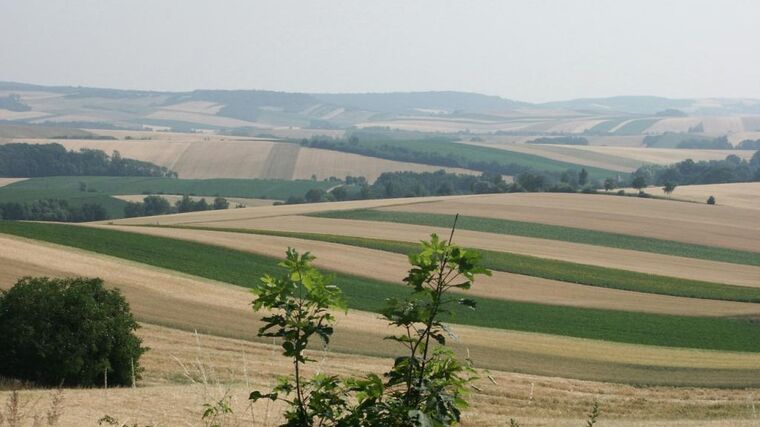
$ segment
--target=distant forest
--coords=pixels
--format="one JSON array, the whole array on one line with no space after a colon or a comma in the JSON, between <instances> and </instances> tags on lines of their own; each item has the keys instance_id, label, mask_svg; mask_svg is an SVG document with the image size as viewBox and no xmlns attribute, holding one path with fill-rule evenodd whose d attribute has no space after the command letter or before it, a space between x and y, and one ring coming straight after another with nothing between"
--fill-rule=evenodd
<instances>
[{"instance_id":1,"label":"distant forest","mask_svg":"<svg viewBox=\"0 0 760 427\"><path fill-rule=\"evenodd\" d=\"M637 177L642 177L647 185L664 185L668 183L677 185L708 184L760 181L760 150L748 161L734 155L730 155L723 160L700 161L696 162L691 159L667 166L649 165L639 168L632 176Z\"/></svg>"},{"instance_id":2,"label":"distant forest","mask_svg":"<svg viewBox=\"0 0 760 427\"><path fill-rule=\"evenodd\" d=\"M0 220L27 220L42 221L75 222L95 221L107 219L108 217L106 210L100 205L87 203L80 206L74 206L70 204L65 200L49 199L37 200L30 203L8 202L4 203L0 203Z\"/></svg>"},{"instance_id":3,"label":"distant forest","mask_svg":"<svg viewBox=\"0 0 760 427\"><path fill-rule=\"evenodd\" d=\"M139 176L162 177L177 177L176 173L166 168L147 162L122 157L117 150L110 156L100 150L83 149L78 152L66 150L62 145L54 143L48 144L37 144L14 143L0 145L0 177L81 176Z\"/></svg>"}]
</instances>

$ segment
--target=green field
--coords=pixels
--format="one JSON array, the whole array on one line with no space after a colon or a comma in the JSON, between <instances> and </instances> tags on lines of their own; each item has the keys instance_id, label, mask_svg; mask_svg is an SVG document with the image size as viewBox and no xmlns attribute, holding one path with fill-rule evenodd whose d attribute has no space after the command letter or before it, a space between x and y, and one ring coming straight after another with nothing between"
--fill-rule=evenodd
<instances>
[{"instance_id":1,"label":"green field","mask_svg":"<svg viewBox=\"0 0 760 427\"><path fill-rule=\"evenodd\" d=\"M205 196L219 195L225 197L260 198L284 200L291 196L303 196L309 189L318 188L325 190L336 184L330 182L302 180L294 181L254 179L178 179L158 177L106 177L84 176L66 176L33 178L8 185L0 188L0 202L28 202L44 199L63 199L76 206L86 203L97 203L106 208L110 218L122 218L125 202L109 196L113 195L142 194L148 193L183 194ZM80 182L86 183L88 191L80 191Z\"/></svg>"},{"instance_id":2,"label":"green field","mask_svg":"<svg viewBox=\"0 0 760 427\"><path fill-rule=\"evenodd\" d=\"M475 297L479 308L474 311L463 309L455 310L452 321L461 324L563 335L620 342L662 346L753 352L760 352L760 326L749 320L721 318L675 316L515 302ZM74 247L202 277L248 287L253 286L262 274L277 272L276 259L206 244L111 230L68 225L0 221L0 232ZM344 290L350 308L378 312L383 308L385 298L406 295L409 290L396 284L336 273L334 282Z\"/></svg>"},{"instance_id":3,"label":"green field","mask_svg":"<svg viewBox=\"0 0 760 427\"><path fill-rule=\"evenodd\" d=\"M684 297L745 302L760 302L760 289L662 276L555 260L505 252L490 251L477 249L481 253L483 265L492 270L579 284L640 292ZM169 226L166 228L182 228L289 237L342 244L408 255L414 252L419 246L415 243L326 234L290 232L284 231L222 228L187 226Z\"/></svg>"},{"instance_id":4,"label":"green field","mask_svg":"<svg viewBox=\"0 0 760 427\"><path fill-rule=\"evenodd\" d=\"M561 226L490 218L464 216L460 216L457 225L457 229L546 239L663 254L731 263L760 266L760 253L705 246L672 241ZM453 216L440 214L384 211L368 209L332 211L307 214L311 216L338 219L348 219L391 222L449 228L452 224Z\"/></svg>"},{"instance_id":5,"label":"green field","mask_svg":"<svg viewBox=\"0 0 760 427\"><path fill-rule=\"evenodd\" d=\"M601 178L617 176L618 172L558 161L538 156L493 148L457 143L441 138L435 139L419 139L397 140L393 139L373 140L359 140L358 147L370 150L374 153L362 152L362 154L379 157L440 166L454 166L450 163L446 163L436 160L444 158L448 160L455 159L459 160L459 166L477 170L483 170L478 165L484 166L493 163L504 165L516 165L542 171L555 172L563 172L569 169L577 169L586 168L591 178Z\"/></svg>"}]
</instances>

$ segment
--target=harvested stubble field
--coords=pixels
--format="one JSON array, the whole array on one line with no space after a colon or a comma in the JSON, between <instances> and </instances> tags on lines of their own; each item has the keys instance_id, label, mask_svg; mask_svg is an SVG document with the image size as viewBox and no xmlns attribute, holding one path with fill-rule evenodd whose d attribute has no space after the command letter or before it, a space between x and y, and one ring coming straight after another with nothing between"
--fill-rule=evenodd
<instances>
[{"instance_id":1,"label":"harvested stubble field","mask_svg":"<svg viewBox=\"0 0 760 427\"><path fill-rule=\"evenodd\" d=\"M107 152L118 151L125 157L151 162L175 171L182 178L202 179L215 178L250 178L307 179L315 175L319 180L335 176L365 176L371 183L383 172L403 171L432 172L443 169L453 173L472 174L477 172L459 168L450 168L382 159L354 154L321 149L303 148L296 144L263 139L213 135L171 134L165 139L162 133L136 133L133 139L107 140L81 139L16 139L11 141L40 144L58 143L70 150L97 149ZM117 133L121 137L125 138L131 134Z\"/></svg>"},{"instance_id":2,"label":"harvested stubble field","mask_svg":"<svg viewBox=\"0 0 760 427\"><path fill-rule=\"evenodd\" d=\"M644 191L651 194L663 197L670 197L676 200L684 200L703 203L711 196L715 197L718 205L749 209L760 210L760 182L753 182L749 183L712 184L696 185L690 185L678 186L671 195L666 195L662 187L648 187ZM631 194L638 191L627 187L623 190Z\"/></svg>"},{"instance_id":3,"label":"harvested stubble field","mask_svg":"<svg viewBox=\"0 0 760 427\"><path fill-rule=\"evenodd\" d=\"M643 164L648 163L663 165L675 163L688 159L696 161L722 160L731 155L736 155L744 159L749 160L755 152L751 150L727 150L693 149L659 148L637 147L627 147L607 146L589 145L587 146L568 146L569 149L577 150L577 156L582 157L592 153L599 155L612 156L626 159Z\"/></svg>"},{"instance_id":4,"label":"harvested stubble field","mask_svg":"<svg viewBox=\"0 0 760 427\"><path fill-rule=\"evenodd\" d=\"M251 406L246 398L252 389L272 387L277 375L287 374L289 368L269 345L181 331L144 323L138 333L151 349L144 357L145 375L139 387L103 390L67 389L63 391L63 425L94 425L105 413L123 421L147 423L154 425L177 425L194 424L199 421L204 403L218 400L226 394L230 397L234 413L227 421L234 425L270 426L282 421L276 414L280 408L261 402ZM510 418L517 418L525 425L555 426L582 425L585 414L595 398L601 403L604 424L615 427L676 426L749 427L758 421L751 407L756 398L754 388L740 391L703 388L640 387L491 371L494 382L481 378L471 397L471 408L465 412L462 426L499 426L508 424ZM331 374L359 376L369 371L380 372L391 364L388 359L338 353L318 354L320 370ZM49 404L50 392L39 390L21 391L22 403L39 401L35 405L42 413ZM5 399L8 393L0 391L0 399Z\"/></svg>"},{"instance_id":5,"label":"harvested stubble field","mask_svg":"<svg viewBox=\"0 0 760 427\"><path fill-rule=\"evenodd\" d=\"M728 292L721 284L741 285L748 296L760 287L760 266L752 265L758 251L711 246L721 237L720 223L690 203L616 197L579 195L568 211L588 233L603 233L582 244L557 233L562 206L566 195L500 195L388 200L263 207L130 219L87 227L40 224L0 224L0 244L0 286L7 287L23 274L97 275L123 290L144 328L140 332L154 350L146 355L146 378L137 390L69 390L72 402L99 401L95 404L79 405L68 413L73 423L95 421L104 414L135 420L136 410L150 400L166 402L140 414L166 424L198 421L202 404L229 389L240 422L252 423L246 398L251 389L272 383L272 377L288 368L271 345L254 340L259 318L249 310L252 296L245 290L263 273L271 271L287 245L316 253L318 266L332 269L352 308L348 315L338 314L337 335L320 367L329 373L352 374L383 370L396 348L380 344L389 327L376 316L384 297L400 295L407 249L433 232L445 235L452 219L447 210L471 207L468 213L498 222L482 229L468 230L470 216L461 218L455 240L459 245L486 249L484 261L497 271L493 277L477 281L472 292L480 308L472 313L457 312L451 322L459 339L453 348L462 355L468 350L478 366L489 369L497 384L480 380L464 425L503 425L515 417L525 425L561 426L582 424L583 415L595 397L601 402L606 426L750 426L758 420L752 406L760 389L760 332L755 323L735 315L758 317L758 304L711 300L721 294L703 295L703 299L658 295L657 286L675 285L693 291L704 285L662 277L634 276L633 271L714 283L708 292ZM649 215L676 219L681 233L691 230L710 247L674 239L670 248L705 249L706 259L602 246L610 230L595 231L594 204L603 217L623 216L644 226ZM528 235L503 234L511 214L532 207L540 220L530 223ZM719 206L723 219L751 234L758 231L747 210ZM197 382L199 362L218 379L209 386L191 383L174 356L190 368ZM637 244L652 244L652 238L632 226L627 234ZM376 215L410 215L409 224L376 220ZM708 258L735 255L745 264L714 261ZM262 425L266 408L256 407L254 425ZM596 273L583 278L584 264L616 269L586 269ZM627 283L650 293L614 289ZM627 202L666 203L638 207ZM272 408L266 423L273 424L276 410ZM213 334L198 337L180 330ZM30 392L26 398L41 396L44 392ZM519 257L518 253L550 259Z\"/></svg>"},{"instance_id":6,"label":"harvested stubble field","mask_svg":"<svg viewBox=\"0 0 760 427\"><path fill-rule=\"evenodd\" d=\"M492 276L480 279L479 286L467 293L486 298L594 308L696 316L725 316L760 315L760 304L752 304L676 297L593 287L517 274L494 272ZM372 249L361 248L332 243L286 237L245 234L205 230L151 227L130 227L106 226L107 228L155 236L165 237L221 246L227 248L273 257L281 256L282 248L295 247L321 254L315 265L342 273L357 275L375 280L401 282L408 266L405 256Z\"/></svg>"},{"instance_id":7,"label":"harvested stubble field","mask_svg":"<svg viewBox=\"0 0 760 427\"><path fill-rule=\"evenodd\" d=\"M720 300L750 302L760 302L760 289L749 286L738 286L707 282L703 280L690 280L586 264L582 264L525 255L503 251L495 251L479 249L483 266L492 270L594 286L667 295ZM180 228L213 231L230 231L249 234L295 238L342 244L406 255L413 253L419 247L417 242L367 238L347 235L292 231L295 227L280 230L274 229L239 228L198 226L185 226ZM313 218L296 216L285 218L290 220L297 219L308 222ZM279 220L273 224L281 225Z\"/></svg>"},{"instance_id":8,"label":"harvested stubble field","mask_svg":"<svg viewBox=\"0 0 760 427\"><path fill-rule=\"evenodd\" d=\"M420 203L431 206L433 201L466 201L474 196L448 196L427 198L374 200L347 202L277 206L219 212L202 212L158 217L136 218L115 221L114 224L139 225L175 225L224 229L254 229L328 234L416 242L425 239L433 232L445 236L452 221L452 216L444 216L441 220L429 214L423 217L428 221L408 224L396 222L383 222L348 219L356 213L345 211L393 206L402 207L406 206L413 207ZM632 246L634 250L595 246L596 241L586 238L587 243L577 243L555 240L561 237L553 229L534 231L533 237L466 230L461 227L457 232L457 241L464 246L500 252L510 252L577 263L687 279L747 286L760 286L760 268L750 265L740 265L686 257L683 245L677 245L673 256L655 252L641 252L641 246ZM321 212L338 218L305 217L301 214L317 214ZM731 260L735 260L735 251L718 253ZM601 201L606 201L606 197L599 196ZM705 255L715 255L712 251ZM553 239L549 245L547 239Z\"/></svg>"},{"instance_id":9,"label":"harvested stubble field","mask_svg":"<svg viewBox=\"0 0 760 427\"><path fill-rule=\"evenodd\" d=\"M539 304L474 296L481 309L474 312L456 310L451 320L459 323L496 328L540 332L624 342L695 348L753 351L759 332L748 320L710 317L687 317L629 311L619 311L569 306ZM39 224L4 224L1 232L43 240L89 250L184 273L247 287L254 284L261 273L273 271L276 258L199 243L98 228ZM344 291L352 308L376 312L381 309L385 297L400 295L404 291L396 282L380 281L343 273L335 269L336 282ZM631 293L634 298L661 297L656 295ZM690 299L674 298L671 303L685 303ZM714 301L691 299L692 304L700 304ZM736 307L750 304L730 303Z\"/></svg>"},{"instance_id":10,"label":"harvested stubble field","mask_svg":"<svg viewBox=\"0 0 760 427\"><path fill-rule=\"evenodd\" d=\"M517 193L469 197L465 199L383 208L385 212L431 213L441 215L453 215L458 213L467 216L537 223L673 241L760 253L760 223L755 210L687 203L677 203L665 200L579 194Z\"/></svg>"},{"instance_id":11,"label":"harvested stubble field","mask_svg":"<svg viewBox=\"0 0 760 427\"><path fill-rule=\"evenodd\" d=\"M760 382L756 374L760 359L753 353L678 349L666 347L646 346L468 326L455 326L460 340L455 346L460 352L467 348L481 367L581 378L651 384L751 385ZM0 253L4 264L18 266L12 270L4 270L0 278L2 286L8 286L31 265L34 274L78 275L101 275L110 286L120 287L129 301L140 321L235 338L254 339L258 317L251 312L249 304L251 296L245 289L198 277L111 257L38 242L3 237ZM347 316L339 315L338 332L331 347L336 351L373 355L389 355L390 347L376 344L386 332L386 326L373 314L352 310ZM515 316L524 315L517 305L506 309L514 309ZM585 327L589 319L579 319L579 326ZM645 328L654 326L643 316ZM234 270L238 264L233 259L229 266ZM245 280L254 281L253 273L249 273ZM490 309L484 305L480 311L484 313ZM198 269L208 269L209 265L201 265ZM615 312L603 312L605 317Z\"/></svg>"}]
</instances>

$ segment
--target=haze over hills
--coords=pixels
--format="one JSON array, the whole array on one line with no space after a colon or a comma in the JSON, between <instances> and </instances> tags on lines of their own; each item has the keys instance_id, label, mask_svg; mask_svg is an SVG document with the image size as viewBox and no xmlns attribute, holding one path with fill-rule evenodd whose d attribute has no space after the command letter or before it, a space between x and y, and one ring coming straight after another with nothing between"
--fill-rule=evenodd
<instances>
[{"instance_id":1,"label":"haze over hills","mask_svg":"<svg viewBox=\"0 0 760 427\"><path fill-rule=\"evenodd\" d=\"M667 115L713 117L760 115L760 99L674 99L646 96L625 96L568 100L536 104L480 94L454 91L335 94L292 93L260 90L197 90L189 92L162 92L62 86L45 86L12 82L0 82L0 121L33 124L62 124L92 127L141 128L145 126L161 126L177 130L250 128L257 129L290 128L339 129L374 126L441 132L469 131L486 132L578 133L588 130L600 122L557 127L557 119L596 120L607 118L628 119L647 117L663 117ZM750 117L748 126L734 127L730 131L756 131L756 120ZM489 127L483 129L467 126L468 122ZM424 126L409 120L425 121ZM647 127L642 127L637 133L645 133Z\"/></svg>"}]
</instances>

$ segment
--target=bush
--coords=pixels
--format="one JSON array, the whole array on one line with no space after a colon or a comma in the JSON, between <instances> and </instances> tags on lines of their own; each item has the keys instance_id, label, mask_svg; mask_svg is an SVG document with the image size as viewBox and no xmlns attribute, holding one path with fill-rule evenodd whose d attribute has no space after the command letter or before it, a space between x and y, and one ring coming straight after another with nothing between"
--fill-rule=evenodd
<instances>
[{"instance_id":1,"label":"bush","mask_svg":"<svg viewBox=\"0 0 760 427\"><path fill-rule=\"evenodd\" d=\"M119 385L129 385L140 376L139 358L147 349L141 347L141 341L133 332L139 327L130 312L128 304L119 291L105 289L100 278L79 278L53 279L45 277L27 277L18 281L10 290L0 293L0 336L4 342L0 349L0 375L34 382L41 385L92 386L104 384L106 372L108 384Z\"/></svg>"},{"instance_id":2,"label":"bush","mask_svg":"<svg viewBox=\"0 0 760 427\"><path fill-rule=\"evenodd\" d=\"M716 200L714 196L711 195L707 200L707 204L711 205L715 205L716 204Z\"/></svg>"}]
</instances>

